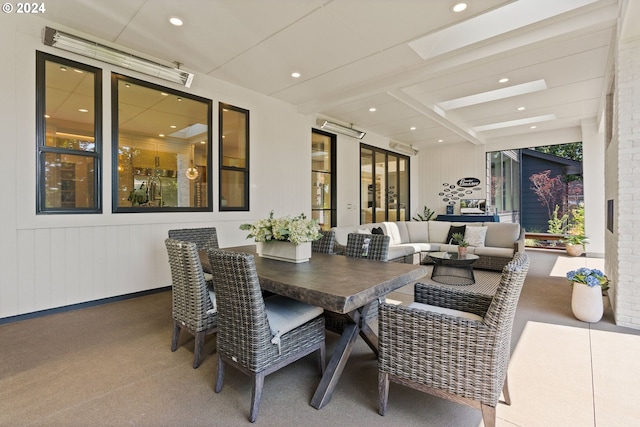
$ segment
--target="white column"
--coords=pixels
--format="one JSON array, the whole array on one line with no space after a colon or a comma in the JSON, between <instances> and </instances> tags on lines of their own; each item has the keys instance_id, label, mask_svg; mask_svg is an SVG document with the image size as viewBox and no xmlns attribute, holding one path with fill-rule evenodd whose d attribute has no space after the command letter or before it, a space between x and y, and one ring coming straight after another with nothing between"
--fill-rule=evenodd
<instances>
[{"instance_id":1,"label":"white column","mask_svg":"<svg viewBox=\"0 0 640 427\"><path fill-rule=\"evenodd\" d=\"M586 247L587 256L603 258L605 251L605 219L606 209L605 196L604 163L605 155L604 132L598 132L597 124L595 120L582 121L583 163L583 181L585 208L585 235L589 238L590 242Z\"/></svg>"}]
</instances>

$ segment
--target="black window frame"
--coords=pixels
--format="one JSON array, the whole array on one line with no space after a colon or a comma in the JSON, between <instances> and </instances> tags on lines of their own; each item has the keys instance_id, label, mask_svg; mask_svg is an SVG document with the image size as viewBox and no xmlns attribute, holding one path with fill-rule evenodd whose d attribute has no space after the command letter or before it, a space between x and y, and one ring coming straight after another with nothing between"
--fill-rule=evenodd
<instances>
[{"instance_id":1,"label":"black window frame","mask_svg":"<svg viewBox=\"0 0 640 427\"><path fill-rule=\"evenodd\" d=\"M249 179L250 175L250 111L246 109L228 104L220 102L218 108L218 127L219 133L218 144L219 152L218 195L219 211L223 212L240 211L250 211ZM246 157L244 167L224 166L223 157L224 153L223 134L223 109L235 111L246 115L245 130L246 139L245 143L246 145L245 149ZM227 171L242 172L244 179L244 195L243 202L244 206L223 206L222 193L222 177L223 171Z\"/></svg>"},{"instance_id":2,"label":"black window frame","mask_svg":"<svg viewBox=\"0 0 640 427\"><path fill-rule=\"evenodd\" d=\"M208 147L207 154L207 166L210 171L212 167L212 100L192 94L131 77L115 72L111 72L112 126L112 213L137 213L180 212L213 212L213 200L212 181L211 174L207 172L207 206L203 207L132 207L118 207L119 193L118 158L119 148L119 134L118 81L124 81L180 97L202 102L207 105L207 143Z\"/></svg>"},{"instance_id":3,"label":"black window frame","mask_svg":"<svg viewBox=\"0 0 640 427\"><path fill-rule=\"evenodd\" d=\"M44 52L36 51L36 214L102 214L102 209L102 113L102 69ZM46 69L45 65L47 61L88 72L94 74L94 135L95 151L83 151L46 146ZM44 157L48 153L53 153L94 158L94 172L93 176L94 194L94 208L46 208L45 163Z\"/></svg>"},{"instance_id":4,"label":"black window frame","mask_svg":"<svg viewBox=\"0 0 640 427\"><path fill-rule=\"evenodd\" d=\"M337 136L334 134L313 128L311 132L330 138L330 167L331 169L329 173L331 177L331 183L330 187L331 195L331 208L329 209L331 218L331 227L337 227L337 181L338 183L337 174ZM312 211L325 211L328 209L316 208L311 207ZM311 169L312 174L316 172L326 173L327 172Z\"/></svg>"}]
</instances>

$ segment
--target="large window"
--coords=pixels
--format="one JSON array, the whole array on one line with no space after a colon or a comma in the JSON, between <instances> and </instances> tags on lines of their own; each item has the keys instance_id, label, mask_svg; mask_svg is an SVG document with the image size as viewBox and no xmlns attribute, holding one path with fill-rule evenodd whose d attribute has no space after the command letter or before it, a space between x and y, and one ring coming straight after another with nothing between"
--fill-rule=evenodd
<instances>
[{"instance_id":1,"label":"large window","mask_svg":"<svg viewBox=\"0 0 640 427\"><path fill-rule=\"evenodd\" d=\"M327 133L317 130L312 130L312 160L311 164L312 200L312 218L317 219L320 225L322 230L328 230L332 227L337 225L336 212L336 158L335 154L336 140L336 136L332 134Z\"/></svg>"},{"instance_id":2,"label":"large window","mask_svg":"<svg viewBox=\"0 0 640 427\"><path fill-rule=\"evenodd\" d=\"M200 97L166 88L114 73L112 77L113 157L113 212L212 211L211 193L211 101Z\"/></svg>"},{"instance_id":3,"label":"large window","mask_svg":"<svg viewBox=\"0 0 640 427\"><path fill-rule=\"evenodd\" d=\"M220 211L249 211L249 111L229 105L220 103L219 108L219 116L220 176L219 181Z\"/></svg>"},{"instance_id":4,"label":"large window","mask_svg":"<svg viewBox=\"0 0 640 427\"><path fill-rule=\"evenodd\" d=\"M491 206L500 214L507 214L511 215L515 221L518 217L520 208L520 197L521 193L520 186L520 167L519 152L516 150L506 150L508 151L491 152L487 153L489 164L490 162L490 180L491 184L490 193Z\"/></svg>"},{"instance_id":5,"label":"large window","mask_svg":"<svg viewBox=\"0 0 640 427\"><path fill-rule=\"evenodd\" d=\"M361 224L385 221L404 221L409 220L409 158L389 151L361 144Z\"/></svg>"},{"instance_id":6,"label":"large window","mask_svg":"<svg viewBox=\"0 0 640 427\"><path fill-rule=\"evenodd\" d=\"M36 104L37 114L37 191L36 210L38 214L87 213L101 213L100 175L101 155L101 73L99 69L37 51L36 66L37 94Z\"/></svg>"}]
</instances>

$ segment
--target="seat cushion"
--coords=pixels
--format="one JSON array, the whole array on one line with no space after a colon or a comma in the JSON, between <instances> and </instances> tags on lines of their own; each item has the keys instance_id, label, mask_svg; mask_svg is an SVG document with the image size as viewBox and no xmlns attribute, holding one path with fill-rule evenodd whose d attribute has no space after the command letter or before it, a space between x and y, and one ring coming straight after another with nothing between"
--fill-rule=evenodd
<instances>
[{"instance_id":1,"label":"seat cushion","mask_svg":"<svg viewBox=\"0 0 640 427\"><path fill-rule=\"evenodd\" d=\"M399 229L397 224L392 222L383 222L383 228L386 235L390 237L390 245L397 245L402 243L402 238L401 238Z\"/></svg>"},{"instance_id":2,"label":"seat cushion","mask_svg":"<svg viewBox=\"0 0 640 427\"><path fill-rule=\"evenodd\" d=\"M514 223L490 223L486 222L482 224L487 227L487 232L485 240L485 246L507 248L513 248L520 235L521 228L520 224Z\"/></svg>"},{"instance_id":3,"label":"seat cushion","mask_svg":"<svg viewBox=\"0 0 640 427\"><path fill-rule=\"evenodd\" d=\"M447 221L428 221L429 233L429 243L448 243L447 237L450 227L452 223Z\"/></svg>"},{"instance_id":4,"label":"seat cushion","mask_svg":"<svg viewBox=\"0 0 640 427\"><path fill-rule=\"evenodd\" d=\"M265 299L265 308L271 331L274 337L279 337L288 332L323 314L323 309L319 307L304 303L287 297L277 295Z\"/></svg>"},{"instance_id":5,"label":"seat cushion","mask_svg":"<svg viewBox=\"0 0 640 427\"><path fill-rule=\"evenodd\" d=\"M427 311L434 312L457 317L460 317L476 321L481 321L484 319L476 314L453 309L436 306L416 302L412 302L414 303L409 304L409 308L412 308Z\"/></svg>"}]
</instances>

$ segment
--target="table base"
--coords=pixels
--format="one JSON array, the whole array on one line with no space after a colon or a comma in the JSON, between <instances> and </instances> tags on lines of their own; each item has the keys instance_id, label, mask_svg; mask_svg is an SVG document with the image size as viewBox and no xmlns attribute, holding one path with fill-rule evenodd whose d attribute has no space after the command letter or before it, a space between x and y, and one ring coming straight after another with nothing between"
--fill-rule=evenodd
<instances>
[{"instance_id":1,"label":"table base","mask_svg":"<svg viewBox=\"0 0 640 427\"><path fill-rule=\"evenodd\" d=\"M436 263L433 268L431 279L436 282L449 285L470 285L475 283L475 279L473 270L471 266L459 266L439 265Z\"/></svg>"}]
</instances>

